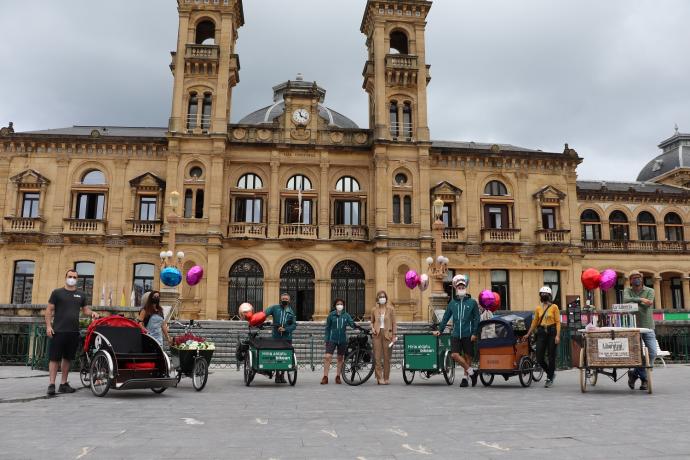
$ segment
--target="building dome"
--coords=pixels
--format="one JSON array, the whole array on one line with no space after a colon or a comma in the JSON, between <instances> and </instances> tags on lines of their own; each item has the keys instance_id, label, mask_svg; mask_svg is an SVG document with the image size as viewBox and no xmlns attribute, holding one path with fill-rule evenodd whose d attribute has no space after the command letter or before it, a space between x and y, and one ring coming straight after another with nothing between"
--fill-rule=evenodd
<instances>
[{"instance_id":1,"label":"building dome","mask_svg":"<svg viewBox=\"0 0 690 460\"><path fill-rule=\"evenodd\" d=\"M284 98L285 94L310 96L314 95L319 98L318 111L318 115L326 122L329 127L345 129L359 129L356 123L347 117L334 110L323 105L325 98L326 90L320 87L314 82L304 81L300 74L295 80L290 80L273 87L273 104L257 110L240 119L239 124L259 125L262 124L272 124L274 120L285 112L285 107Z\"/></svg>"},{"instance_id":2,"label":"building dome","mask_svg":"<svg viewBox=\"0 0 690 460\"><path fill-rule=\"evenodd\" d=\"M690 140L690 134L677 133L659 145L663 152L646 164L640 172L637 178L638 182L650 181L675 169L690 167L690 149L686 146L684 141Z\"/></svg>"}]
</instances>

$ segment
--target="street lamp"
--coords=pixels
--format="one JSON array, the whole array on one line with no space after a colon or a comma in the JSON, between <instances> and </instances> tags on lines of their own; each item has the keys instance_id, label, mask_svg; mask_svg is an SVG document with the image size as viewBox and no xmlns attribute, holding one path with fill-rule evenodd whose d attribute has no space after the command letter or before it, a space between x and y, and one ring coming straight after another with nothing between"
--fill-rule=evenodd
<instances>
[{"instance_id":1,"label":"street lamp","mask_svg":"<svg viewBox=\"0 0 690 460\"><path fill-rule=\"evenodd\" d=\"M428 257L426 260L428 267L428 272L429 276L432 280L432 286L430 298L430 305L433 310L444 308L447 301L447 296L443 288L443 281L446 276L449 259L442 255L442 247L443 231L445 227L442 219L445 202L441 199L437 197L433 204L433 210L435 219L432 226L435 249L435 257Z\"/></svg>"}]
</instances>

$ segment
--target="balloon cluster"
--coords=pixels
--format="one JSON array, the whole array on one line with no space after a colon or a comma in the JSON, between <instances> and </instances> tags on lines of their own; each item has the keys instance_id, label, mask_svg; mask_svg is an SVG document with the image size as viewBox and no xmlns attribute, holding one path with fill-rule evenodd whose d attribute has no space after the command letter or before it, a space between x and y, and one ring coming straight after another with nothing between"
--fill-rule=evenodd
<instances>
[{"instance_id":1,"label":"balloon cluster","mask_svg":"<svg viewBox=\"0 0 690 460\"><path fill-rule=\"evenodd\" d=\"M254 313L254 308L251 303L245 302L240 305L238 311L240 318L244 319L249 322L250 326L258 326L264 323L267 317L264 311Z\"/></svg>"},{"instance_id":2,"label":"balloon cluster","mask_svg":"<svg viewBox=\"0 0 690 460\"><path fill-rule=\"evenodd\" d=\"M591 290L598 288L605 291L614 287L617 281L617 274L615 270L611 269L607 269L600 273L599 271L593 268L590 268L583 271L581 277L581 281L586 290Z\"/></svg>"},{"instance_id":3,"label":"balloon cluster","mask_svg":"<svg viewBox=\"0 0 690 460\"><path fill-rule=\"evenodd\" d=\"M160 270L160 280L165 286L172 287L178 286L182 281L182 273L176 266L170 265ZM202 267L198 266L194 266L186 273L186 281L189 286L195 286L202 280L204 272Z\"/></svg>"},{"instance_id":4,"label":"balloon cluster","mask_svg":"<svg viewBox=\"0 0 690 460\"><path fill-rule=\"evenodd\" d=\"M501 303L501 299L499 294L490 290L483 290L479 296L479 302L482 307L489 311L494 312L499 309Z\"/></svg>"},{"instance_id":5,"label":"balloon cluster","mask_svg":"<svg viewBox=\"0 0 690 460\"><path fill-rule=\"evenodd\" d=\"M414 289L419 287L420 291L425 291L429 286L429 276L426 274L419 275L415 270L409 270L406 274L405 278L405 282L406 286L410 289Z\"/></svg>"}]
</instances>

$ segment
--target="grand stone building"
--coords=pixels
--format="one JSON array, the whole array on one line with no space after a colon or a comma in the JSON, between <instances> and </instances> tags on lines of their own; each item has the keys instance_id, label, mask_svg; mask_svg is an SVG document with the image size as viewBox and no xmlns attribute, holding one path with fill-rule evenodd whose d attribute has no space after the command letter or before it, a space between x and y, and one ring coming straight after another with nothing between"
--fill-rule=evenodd
<instances>
[{"instance_id":1,"label":"grand stone building","mask_svg":"<svg viewBox=\"0 0 690 460\"><path fill-rule=\"evenodd\" d=\"M292 294L300 319L323 319L335 297L345 297L349 311L360 318L374 303L376 290L385 289L403 320L428 319L428 294L405 288L404 275L410 269L426 272L426 258L434 253L432 201L443 199L443 254L450 259L450 272L469 273L472 294L489 287L501 293L504 309L532 309L539 285L551 284L561 305L567 295L583 294L579 278L583 268L641 269L649 284L659 289L658 308L683 308L690 303L688 245L690 211L690 136L677 133L659 146L664 152L643 169L637 181L629 183L577 182L578 153L566 145L562 152L547 152L510 145L432 140L427 120L427 90L431 77L425 53L426 18L432 2L419 0L367 1L361 27L368 50L362 84L369 97L369 126L362 127L327 105L327 90L299 76L266 89L266 105L230 124L232 93L239 83L240 64L234 48L245 19L241 0L179 1L179 38L170 66L174 76L172 110L167 128L81 126L17 133L11 125L0 130L0 211L2 217L0 303L45 303L52 289L61 284L66 269L76 267L94 305L115 303L158 284L159 252L169 249L185 251L184 268L202 264L205 278L197 287L179 287L181 315L193 318L233 318L241 301L265 306L276 301L281 290ZM618 300L620 286L606 293L592 292L593 303L603 308Z\"/></svg>"}]
</instances>

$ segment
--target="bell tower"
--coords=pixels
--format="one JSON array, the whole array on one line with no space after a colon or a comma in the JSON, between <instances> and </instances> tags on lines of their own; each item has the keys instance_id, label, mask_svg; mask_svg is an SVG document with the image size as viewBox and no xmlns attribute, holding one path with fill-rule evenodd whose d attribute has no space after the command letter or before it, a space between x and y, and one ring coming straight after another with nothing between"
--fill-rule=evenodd
<instances>
[{"instance_id":1,"label":"bell tower","mask_svg":"<svg viewBox=\"0 0 690 460\"><path fill-rule=\"evenodd\" d=\"M374 130L376 139L383 139L404 143L430 140L427 116L427 86L431 79L429 69L425 57L425 38L426 18L432 5L432 1L418 0L368 0L361 26L361 32L367 36L368 59L363 73L364 79L363 87L369 95L369 108L370 128Z\"/></svg>"},{"instance_id":2,"label":"bell tower","mask_svg":"<svg viewBox=\"0 0 690 460\"><path fill-rule=\"evenodd\" d=\"M226 134L230 116L232 89L239 81L240 62L235 50L239 27L244 25L243 5L242 0L177 0L178 4L179 24L177 50L172 53L172 62L170 67L174 76L173 98L171 116L168 129L171 134Z\"/></svg>"}]
</instances>

